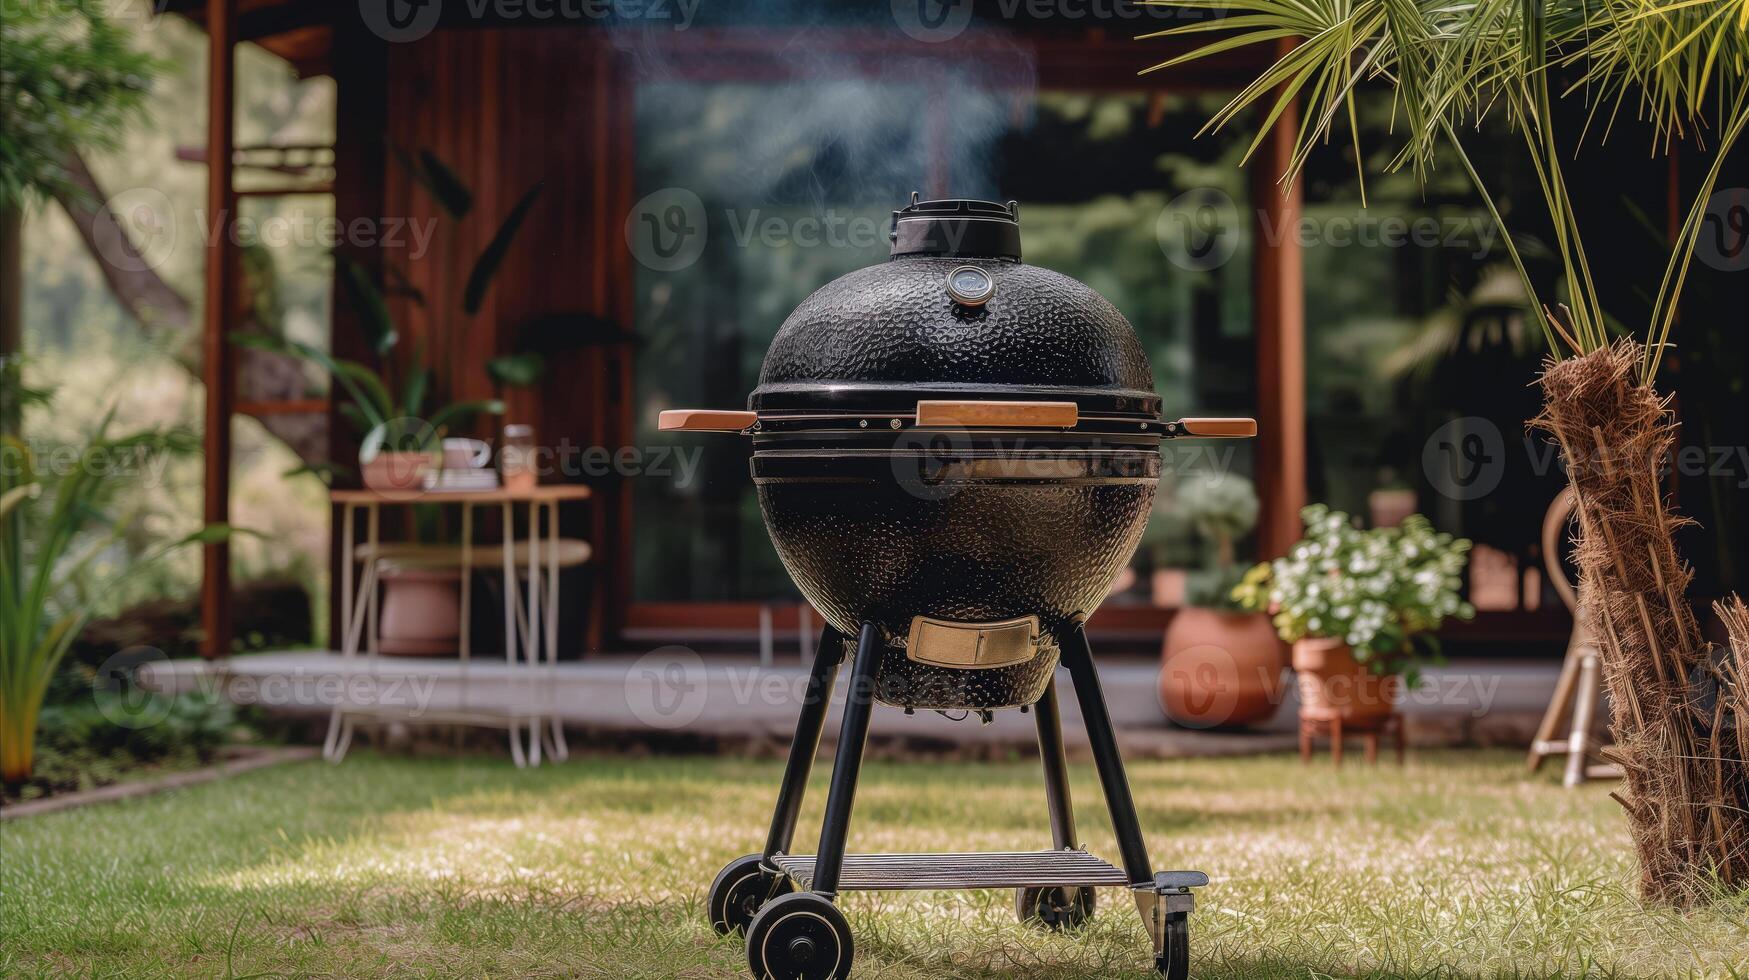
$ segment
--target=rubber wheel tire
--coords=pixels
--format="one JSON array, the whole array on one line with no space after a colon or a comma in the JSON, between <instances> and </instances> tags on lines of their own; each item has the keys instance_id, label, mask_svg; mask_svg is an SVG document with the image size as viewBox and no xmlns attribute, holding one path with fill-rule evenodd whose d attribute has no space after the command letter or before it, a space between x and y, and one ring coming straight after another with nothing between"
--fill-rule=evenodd
<instances>
[{"instance_id":1,"label":"rubber wheel tire","mask_svg":"<svg viewBox=\"0 0 1749 980\"><path fill-rule=\"evenodd\" d=\"M854 948L847 920L831 901L815 893L799 892L777 897L762 908L747 929L747 952L750 971L756 980L845 980L850 974Z\"/></svg>"},{"instance_id":2,"label":"rubber wheel tire","mask_svg":"<svg viewBox=\"0 0 1749 980\"><path fill-rule=\"evenodd\" d=\"M1186 980L1189 976L1189 949L1187 913L1168 913L1165 923L1165 951L1156 958L1156 969L1165 980Z\"/></svg>"},{"instance_id":3,"label":"rubber wheel tire","mask_svg":"<svg viewBox=\"0 0 1749 980\"><path fill-rule=\"evenodd\" d=\"M778 895L793 892L796 887L786 875L768 873L762 867L763 855L753 854L736 859L719 872L708 891L707 912L712 926L719 934L726 935L744 930L764 904Z\"/></svg>"},{"instance_id":4,"label":"rubber wheel tire","mask_svg":"<svg viewBox=\"0 0 1749 980\"><path fill-rule=\"evenodd\" d=\"M1088 886L1072 887L1025 887L1016 890L1016 916L1021 923L1053 931L1077 931L1092 918L1095 910L1095 890Z\"/></svg>"}]
</instances>

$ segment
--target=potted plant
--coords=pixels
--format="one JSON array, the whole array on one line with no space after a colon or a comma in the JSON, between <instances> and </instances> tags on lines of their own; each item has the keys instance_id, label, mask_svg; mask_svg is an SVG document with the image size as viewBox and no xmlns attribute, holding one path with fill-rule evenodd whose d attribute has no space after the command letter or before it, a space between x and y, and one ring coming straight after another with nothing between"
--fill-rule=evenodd
<instances>
[{"instance_id":1,"label":"potted plant","mask_svg":"<svg viewBox=\"0 0 1749 980\"><path fill-rule=\"evenodd\" d=\"M1246 725L1269 719L1280 705L1285 649L1266 615L1246 610L1231 595L1240 578L1234 544L1256 526L1259 504L1251 481L1236 474L1194 474L1177 483L1176 509L1198 530L1209 553L1208 566L1188 576L1183 607L1173 616L1163 639L1159 695L1162 710L1177 724L1199 728Z\"/></svg>"},{"instance_id":2,"label":"potted plant","mask_svg":"<svg viewBox=\"0 0 1749 980\"><path fill-rule=\"evenodd\" d=\"M1436 531L1424 515L1411 515L1398 526L1361 531L1347 514L1314 504L1301 511L1305 533L1284 558L1255 566L1232 593L1245 609L1270 611L1281 639L1292 644L1302 708L1336 713L1361 725L1393 712L1400 685L1416 686L1422 665L1438 658L1438 642L1432 634L1447 618L1470 619L1475 609L1458 596L1471 541Z\"/></svg>"}]
</instances>

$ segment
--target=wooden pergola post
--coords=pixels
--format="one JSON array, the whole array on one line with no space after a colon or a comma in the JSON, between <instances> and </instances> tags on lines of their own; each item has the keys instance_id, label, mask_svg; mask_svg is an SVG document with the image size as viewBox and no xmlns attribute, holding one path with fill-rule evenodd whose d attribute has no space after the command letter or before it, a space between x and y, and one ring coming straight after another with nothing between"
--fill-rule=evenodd
<instances>
[{"instance_id":1,"label":"wooden pergola post","mask_svg":"<svg viewBox=\"0 0 1749 980\"><path fill-rule=\"evenodd\" d=\"M231 430L235 377L232 348L226 334L236 303L236 247L231 233L235 217L236 197L233 184L234 110L233 104L235 25L234 0L206 0L206 24L208 36L208 107L206 216L201 230L207 235L202 345L202 376L206 397L205 408L203 521L209 525L228 522L232 447ZM232 639L229 546L223 541L204 545L202 591L203 657L212 658L228 655Z\"/></svg>"},{"instance_id":2,"label":"wooden pergola post","mask_svg":"<svg viewBox=\"0 0 1749 980\"><path fill-rule=\"evenodd\" d=\"M1277 121L1259 158L1250 167L1255 220L1254 272L1259 430L1254 468L1261 507L1258 530L1259 559L1283 556L1301 534L1299 515L1307 500L1305 329L1303 253L1296 227L1303 209L1299 183L1284 188L1279 182L1290 166L1299 120L1298 105L1290 106Z\"/></svg>"}]
</instances>

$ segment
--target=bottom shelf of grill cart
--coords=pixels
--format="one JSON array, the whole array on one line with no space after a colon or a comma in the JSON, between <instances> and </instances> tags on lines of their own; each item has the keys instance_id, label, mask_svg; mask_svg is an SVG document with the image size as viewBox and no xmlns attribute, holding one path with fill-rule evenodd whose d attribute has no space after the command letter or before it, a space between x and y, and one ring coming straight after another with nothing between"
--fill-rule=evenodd
<instances>
[{"instance_id":1,"label":"bottom shelf of grill cart","mask_svg":"<svg viewBox=\"0 0 1749 980\"><path fill-rule=\"evenodd\" d=\"M1124 871L1082 850L1049 850L1032 852L846 855L838 882L840 891L873 890L918 890L1074 886L1123 886L1129 884ZM814 855L781 855L773 862L804 889L811 888L815 864Z\"/></svg>"}]
</instances>

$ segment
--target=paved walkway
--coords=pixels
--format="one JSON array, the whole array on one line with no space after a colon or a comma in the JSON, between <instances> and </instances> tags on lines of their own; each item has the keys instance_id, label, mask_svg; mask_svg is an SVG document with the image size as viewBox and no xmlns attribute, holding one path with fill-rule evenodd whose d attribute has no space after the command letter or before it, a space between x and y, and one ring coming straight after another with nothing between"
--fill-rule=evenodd
<instances>
[{"instance_id":1,"label":"paved walkway","mask_svg":"<svg viewBox=\"0 0 1749 980\"><path fill-rule=\"evenodd\" d=\"M395 704L412 712L463 709L490 711L539 703L546 697L569 726L617 745L668 738L787 744L806 682L806 667L794 660L762 668L754 658L728 655L703 658L679 647L644 655L607 655L533 671L482 658L464 667L456 659L391 657L347 659L325 651L276 652L236 657L221 665L195 660L166 661L150 666L145 678L150 686L223 692L229 699L294 713L323 714L339 699L354 704ZM1411 739L1418 744L1527 744L1554 687L1558 664L1468 661L1428 672L1428 683L1404 704ZM1197 732L1170 725L1156 702L1157 664L1134 659L1101 664L1100 674L1126 754L1157 758L1246 754L1294 749L1296 705L1290 682L1286 702L1270 722L1248 732ZM1035 738L1032 718L1017 711L998 711L992 724L925 711L909 716L886 708L875 713L871 738L902 747L980 752L1030 750ZM1059 671L1066 737L1071 753L1085 752L1086 740L1065 671ZM841 690L827 728L826 742L835 739Z\"/></svg>"}]
</instances>

